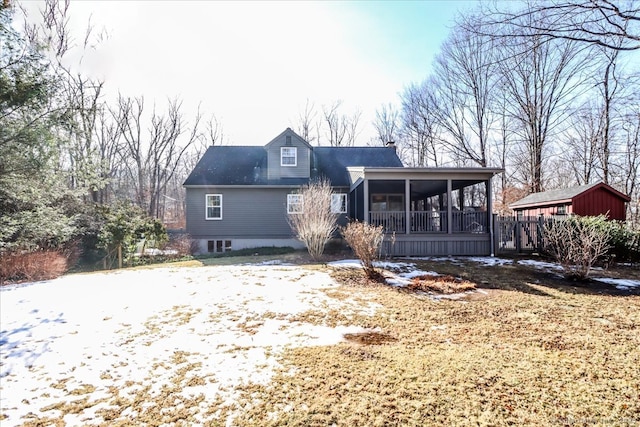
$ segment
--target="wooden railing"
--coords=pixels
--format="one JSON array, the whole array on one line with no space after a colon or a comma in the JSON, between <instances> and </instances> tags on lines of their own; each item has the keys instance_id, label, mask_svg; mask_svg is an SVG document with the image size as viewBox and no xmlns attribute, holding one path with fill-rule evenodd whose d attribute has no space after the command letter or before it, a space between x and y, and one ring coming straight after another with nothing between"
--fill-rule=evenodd
<instances>
[{"instance_id":1,"label":"wooden railing","mask_svg":"<svg viewBox=\"0 0 640 427\"><path fill-rule=\"evenodd\" d=\"M386 233L394 232L399 233L405 233L405 211L371 211L369 214L369 223L376 226L381 225L383 226Z\"/></svg>"},{"instance_id":2,"label":"wooden railing","mask_svg":"<svg viewBox=\"0 0 640 427\"><path fill-rule=\"evenodd\" d=\"M483 233L488 232L488 223L487 212L480 211L466 212L454 211L452 214L452 232L479 233Z\"/></svg>"},{"instance_id":3,"label":"wooden railing","mask_svg":"<svg viewBox=\"0 0 640 427\"><path fill-rule=\"evenodd\" d=\"M411 211L409 215L410 225L410 233L418 234L421 233L444 233L448 232L448 228L447 224L448 214L446 210L444 211ZM452 213L452 231L456 233L486 233L489 231L487 213L482 211L476 212L462 212L456 211ZM405 220L406 216L404 211L371 211L369 214L369 223L373 225L382 225L385 232L406 233Z\"/></svg>"},{"instance_id":4,"label":"wooden railing","mask_svg":"<svg viewBox=\"0 0 640 427\"><path fill-rule=\"evenodd\" d=\"M411 217L411 233L447 232L447 211L411 211L410 215Z\"/></svg>"}]
</instances>

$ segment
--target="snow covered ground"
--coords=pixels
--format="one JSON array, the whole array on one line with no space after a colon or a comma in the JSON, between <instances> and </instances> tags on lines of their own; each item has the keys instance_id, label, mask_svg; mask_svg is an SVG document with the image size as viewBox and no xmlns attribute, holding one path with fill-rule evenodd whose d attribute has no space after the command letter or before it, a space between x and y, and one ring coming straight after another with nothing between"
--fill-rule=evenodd
<instances>
[{"instance_id":1,"label":"snow covered ground","mask_svg":"<svg viewBox=\"0 0 640 427\"><path fill-rule=\"evenodd\" d=\"M165 268L71 275L54 280L0 288L0 392L1 426L14 426L36 417L57 418L63 411L65 425L95 425L110 421L135 420L140 411L133 405L108 421L103 417L110 409L143 399L144 405L159 405L158 400L170 390L171 406L184 408L199 424L207 421L209 407L231 405L237 395L236 387L249 382L267 385L278 363L278 357L286 347L334 344L342 340L344 334L364 331L355 325L334 328L306 323L295 316L307 311L336 309L345 314L373 315L379 306L362 299L333 299L324 292L338 286L326 272L272 262L259 265ZM412 277L437 273L419 270L409 261L381 263L377 266L392 270L386 275L390 286L406 286ZM491 266L508 264L514 261L497 258L446 258L451 263L475 262ZM640 287L640 280L597 279L622 289ZM331 263L332 268L360 266L356 260ZM530 262L534 268L557 269L553 264ZM64 410L74 404L80 409Z\"/></svg>"},{"instance_id":2,"label":"snow covered ground","mask_svg":"<svg viewBox=\"0 0 640 427\"><path fill-rule=\"evenodd\" d=\"M65 425L92 425L105 421L98 413L111 407L116 398L127 400L149 386L144 395L148 398L161 395L164 389L179 387L177 395L172 394L173 404L180 405L196 396L205 396L200 404L203 414L211 402L221 399L229 403L234 399L234 387L247 382L268 384L280 353L288 346L326 345L339 342L344 334L363 331L357 327L325 327L292 320L295 315L310 310L337 308L346 313L373 313L377 308L374 304L330 298L322 291L337 286L326 273L279 265L182 268L164 268L72 275L50 281L2 288L0 292L1 331L0 336L0 407L5 419L0 420L3 427L22 424L29 413L52 418L59 416L61 408L85 397L84 409L64 417ZM132 408L119 415L135 419L136 411ZM203 423L206 415L194 414Z\"/></svg>"}]
</instances>

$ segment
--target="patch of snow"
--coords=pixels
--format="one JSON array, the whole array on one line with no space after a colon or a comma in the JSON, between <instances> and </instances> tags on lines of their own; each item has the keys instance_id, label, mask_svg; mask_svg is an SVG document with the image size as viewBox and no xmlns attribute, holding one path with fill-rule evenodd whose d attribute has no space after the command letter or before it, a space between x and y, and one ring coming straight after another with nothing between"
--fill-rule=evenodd
<instances>
[{"instance_id":1,"label":"patch of snow","mask_svg":"<svg viewBox=\"0 0 640 427\"><path fill-rule=\"evenodd\" d=\"M517 263L523 265L531 266L535 268L551 270L562 270L562 266L556 263L553 263L535 260L518 260Z\"/></svg>"},{"instance_id":2,"label":"patch of snow","mask_svg":"<svg viewBox=\"0 0 640 427\"><path fill-rule=\"evenodd\" d=\"M513 264L513 260L500 258L496 257L469 257L468 260L474 262L488 266L499 266Z\"/></svg>"},{"instance_id":3,"label":"patch of snow","mask_svg":"<svg viewBox=\"0 0 640 427\"><path fill-rule=\"evenodd\" d=\"M354 326L327 327L293 320L293 316L309 310L337 309L344 313L373 313L377 307L372 303L332 299L323 290L338 286L327 273L280 265L244 265L240 266L181 268L173 267L71 275L54 280L3 288L0 300L0 378L0 409L6 417L1 424L16 425L26 421L22 417L31 412L53 417L60 413L56 408L42 413L41 408L87 396L92 403L104 398L112 400L116 393L125 398L148 386L151 400L167 386L174 386L177 370L189 368L186 380L195 376L206 381L206 386L181 384L181 392L172 395L178 403L192 395L203 393L206 401L214 401L219 396L232 405L236 397L235 387L248 382L267 384L278 364L277 357L288 347L334 344L342 340L345 333L357 333L365 329ZM70 425L105 422L96 412L109 406L108 400L65 417L65 422ZM84 384L96 387L92 393L74 395ZM135 421L135 408L128 413L127 420ZM205 408L200 415L204 423Z\"/></svg>"},{"instance_id":4,"label":"patch of snow","mask_svg":"<svg viewBox=\"0 0 640 427\"><path fill-rule=\"evenodd\" d=\"M594 280L605 283L613 285L620 290L628 290L638 288L640 288L640 280L623 279L605 278L594 278Z\"/></svg>"},{"instance_id":5,"label":"patch of snow","mask_svg":"<svg viewBox=\"0 0 640 427\"><path fill-rule=\"evenodd\" d=\"M333 261L327 264L328 265L335 268L362 268L362 264L359 260L351 259L345 259L347 260L343 260Z\"/></svg>"},{"instance_id":6,"label":"patch of snow","mask_svg":"<svg viewBox=\"0 0 640 427\"><path fill-rule=\"evenodd\" d=\"M392 286L399 287L404 287L410 284L413 278L426 275L436 276L440 275L433 271L413 270L408 272L398 273L399 274L388 272L390 273L385 274L385 279L387 283Z\"/></svg>"}]
</instances>

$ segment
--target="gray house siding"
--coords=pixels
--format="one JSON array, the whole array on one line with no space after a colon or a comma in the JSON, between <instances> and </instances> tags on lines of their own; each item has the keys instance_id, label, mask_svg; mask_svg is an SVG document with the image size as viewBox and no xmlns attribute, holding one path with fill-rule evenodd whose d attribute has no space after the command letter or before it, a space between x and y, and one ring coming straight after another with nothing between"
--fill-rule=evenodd
<instances>
[{"instance_id":1,"label":"gray house siding","mask_svg":"<svg viewBox=\"0 0 640 427\"><path fill-rule=\"evenodd\" d=\"M285 178L309 178L311 169L311 150L307 143L292 132L285 132L272 141L266 146L267 150L267 167L269 180ZM297 150L297 162L296 166L281 166L281 147L295 147Z\"/></svg>"},{"instance_id":2,"label":"gray house siding","mask_svg":"<svg viewBox=\"0 0 640 427\"><path fill-rule=\"evenodd\" d=\"M249 188L205 187L203 188L187 188L187 214L186 223L187 229L193 238L288 238L292 237L291 229L287 221L287 194L294 192L294 188ZM223 201L221 220L205 220L205 194L221 194Z\"/></svg>"}]
</instances>

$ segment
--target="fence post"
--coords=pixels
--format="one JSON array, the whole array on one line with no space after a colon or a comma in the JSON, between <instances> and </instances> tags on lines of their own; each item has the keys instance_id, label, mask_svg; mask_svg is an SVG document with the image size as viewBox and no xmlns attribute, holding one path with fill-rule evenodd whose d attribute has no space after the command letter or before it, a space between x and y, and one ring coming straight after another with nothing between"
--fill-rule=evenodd
<instances>
[{"instance_id":1,"label":"fence post","mask_svg":"<svg viewBox=\"0 0 640 427\"><path fill-rule=\"evenodd\" d=\"M522 248L521 241L521 222L519 218L515 218L515 225L514 229L515 239L515 245L516 253L521 253Z\"/></svg>"},{"instance_id":2,"label":"fence post","mask_svg":"<svg viewBox=\"0 0 640 427\"><path fill-rule=\"evenodd\" d=\"M537 247L536 249L539 254L543 251L543 242L544 224L545 220L543 216L541 214L538 219L538 225L537 223L538 228L537 239Z\"/></svg>"}]
</instances>

